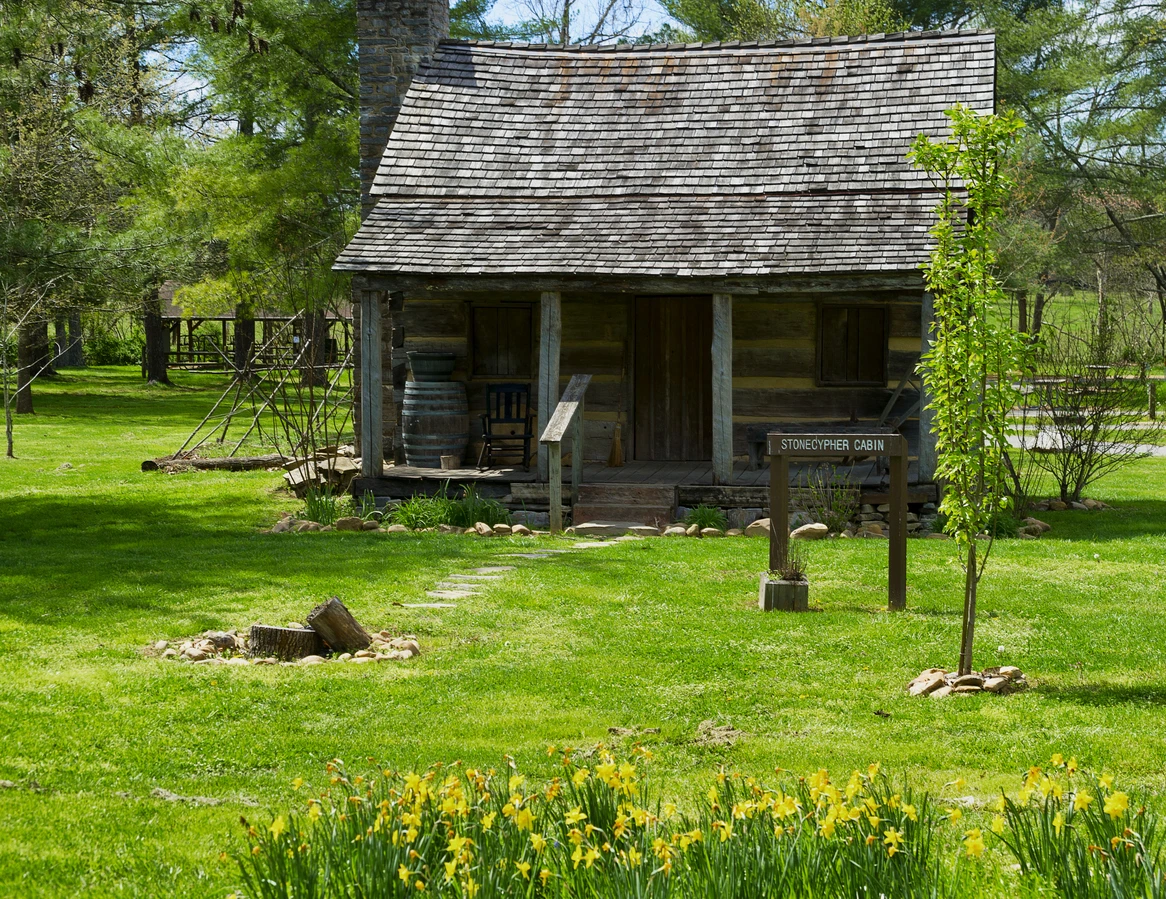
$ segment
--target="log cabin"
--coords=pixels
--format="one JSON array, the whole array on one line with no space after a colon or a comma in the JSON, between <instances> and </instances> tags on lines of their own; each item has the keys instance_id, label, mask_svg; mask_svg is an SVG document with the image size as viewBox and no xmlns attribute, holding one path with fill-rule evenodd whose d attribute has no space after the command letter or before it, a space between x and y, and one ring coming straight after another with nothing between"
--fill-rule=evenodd
<instances>
[{"instance_id":1,"label":"log cabin","mask_svg":"<svg viewBox=\"0 0 1166 899\"><path fill-rule=\"evenodd\" d=\"M727 505L756 503L760 438L769 426L858 423L899 428L910 440L912 484L930 484L935 464L924 386L914 373L931 315L920 266L927 259L938 189L905 158L914 136L946 134L945 110L959 103L986 114L994 110L995 44L991 32L925 32L761 43L565 46L448 40L445 0L359 0L362 226L334 266L352 274L360 334L358 435L363 452L363 490L404 475L400 420L410 351L448 352L456 358L453 378L466 385L471 431L467 462L473 463L487 384L528 382L540 432L572 375L588 373L582 452L586 481L667 482L711 489L688 494ZM546 459L532 473L513 470L511 482L547 478ZM617 426L624 467L608 468Z\"/></svg>"}]
</instances>

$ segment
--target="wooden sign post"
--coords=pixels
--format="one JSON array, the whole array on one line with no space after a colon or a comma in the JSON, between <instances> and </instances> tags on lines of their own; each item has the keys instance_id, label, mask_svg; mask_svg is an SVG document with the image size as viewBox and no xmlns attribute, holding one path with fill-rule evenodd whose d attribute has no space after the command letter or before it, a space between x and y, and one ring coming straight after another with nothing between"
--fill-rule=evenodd
<instances>
[{"instance_id":1,"label":"wooden sign post","mask_svg":"<svg viewBox=\"0 0 1166 899\"><path fill-rule=\"evenodd\" d=\"M908 454L906 440L899 434L889 429L854 430L835 428L828 432L786 431L768 433L766 452L770 462L770 569L775 571L788 550L789 460L855 460L885 455L890 460L890 530L888 572L888 609L899 610L906 608L906 550L907 472Z\"/></svg>"}]
</instances>

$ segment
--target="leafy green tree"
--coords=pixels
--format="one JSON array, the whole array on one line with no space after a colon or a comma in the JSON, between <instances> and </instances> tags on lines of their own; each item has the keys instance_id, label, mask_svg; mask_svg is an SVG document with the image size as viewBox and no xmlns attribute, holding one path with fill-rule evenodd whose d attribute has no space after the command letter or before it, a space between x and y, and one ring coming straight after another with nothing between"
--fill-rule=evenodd
<instances>
[{"instance_id":1,"label":"leafy green tree","mask_svg":"<svg viewBox=\"0 0 1166 899\"><path fill-rule=\"evenodd\" d=\"M689 29L696 39L709 41L774 39L852 35L905 30L907 23L892 6L891 0L664 0L664 6L671 15Z\"/></svg>"},{"instance_id":2,"label":"leafy green tree","mask_svg":"<svg viewBox=\"0 0 1166 899\"><path fill-rule=\"evenodd\" d=\"M1009 431L1008 417L1019 397L1012 376L1024 368L1025 342L999 315L1006 296L995 272L994 232L1002 217L1011 182L1008 163L1023 124L1015 115L981 116L963 106L950 110L951 136L940 140L921 135L913 142L910 157L915 165L928 172L943 193L931 233L936 245L925 269L927 285L934 298L934 328L919 368L930 390L937 459L936 473L944 488L940 510L946 517L945 530L954 537L965 574L963 621L959 665L961 675L972 671L977 586L991 552L991 536L982 557L977 555L978 534L994 532L995 519L1008 508L1005 456Z\"/></svg>"}]
</instances>

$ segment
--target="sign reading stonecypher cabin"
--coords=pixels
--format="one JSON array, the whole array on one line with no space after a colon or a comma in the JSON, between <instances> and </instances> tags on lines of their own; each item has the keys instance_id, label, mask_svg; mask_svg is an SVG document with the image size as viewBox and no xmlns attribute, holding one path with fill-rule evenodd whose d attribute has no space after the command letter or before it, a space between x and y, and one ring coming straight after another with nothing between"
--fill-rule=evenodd
<instances>
[{"instance_id":1,"label":"sign reading stonecypher cabin","mask_svg":"<svg viewBox=\"0 0 1166 899\"><path fill-rule=\"evenodd\" d=\"M789 494L789 460L794 459L841 459L854 461L872 457L887 457L889 463L890 511L890 531L888 565L888 607L893 610L905 608L906 602L906 528L908 448L904 436L889 429L883 432L834 430L816 433L801 427L795 433L769 432L766 440L767 454L770 458L770 508L771 514L770 569L775 570L787 554L788 530L781 525L783 513L788 512Z\"/></svg>"},{"instance_id":2,"label":"sign reading stonecypher cabin","mask_svg":"<svg viewBox=\"0 0 1166 899\"><path fill-rule=\"evenodd\" d=\"M832 434L792 435L773 433L768 435L767 454L771 456L787 456L798 457L804 454L813 457L831 456L858 457L877 455L895 456L903 454L903 438L897 434Z\"/></svg>"}]
</instances>

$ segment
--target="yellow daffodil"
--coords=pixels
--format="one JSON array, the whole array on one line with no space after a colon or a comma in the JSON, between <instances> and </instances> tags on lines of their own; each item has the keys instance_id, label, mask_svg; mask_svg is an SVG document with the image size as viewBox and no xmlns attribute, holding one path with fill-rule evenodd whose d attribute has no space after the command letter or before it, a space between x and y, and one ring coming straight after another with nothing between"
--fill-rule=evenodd
<instances>
[{"instance_id":1,"label":"yellow daffodil","mask_svg":"<svg viewBox=\"0 0 1166 899\"><path fill-rule=\"evenodd\" d=\"M593 847L589 847L584 854L584 863L586 868L591 868L595 860L599 858L599 852Z\"/></svg>"},{"instance_id":2,"label":"yellow daffodil","mask_svg":"<svg viewBox=\"0 0 1166 899\"><path fill-rule=\"evenodd\" d=\"M523 785L526 779L524 775L516 774L510 777L508 783L508 790L512 793L518 790L519 787Z\"/></svg>"},{"instance_id":3,"label":"yellow daffodil","mask_svg":"<svg viewBox=\"0 0 1166 899\"><path fill-rule=\"evenodd\" d=\"M957 825L963 816L962 810L956 808L948 809L948 817L951 824Z\"/></svg>"},{"instance_id":4,"label":"yellow daffodil","mask_svg":"<svg viewBox=\"0 0 1166 899\"><path fill-rule=\"evenodd\" d=\"M471 899L476 896L481 886L471 878L467 876L467 878L464 884L464 890L467 896Z\"/></svg>"},{"instance_id":5,"label":"yellow daffodil","mask_svg":"<svg viewBox=\"0 0 1166 899\"><path fill-rule=\"evenodd\" d=\"M539 876L541 883L545 888L547 882L552 875L549 869L544 868L539 871Z\"/></svg>"},{"instance_id":6,"label":"yellow daffodil","mask_svg":"<svg viewBox=\"0 0 1166 899\"><path fill-rule=\"evenodd\" d=\"M966 853L968 858L978 857L982 856L985 846L981 830L977 828L966 832L965 837L965 847Z\"/></svg>"},{"instance_id":7,"label":"yellow daffodil","mask_svg":"<svg viewBox=\"0 0 1166 899\"><path fill-rule=\"evenodd\" d=\"M998 835L1004 834L1005 826L1005 818L998 814L994 816L991 827L992 832Z\"/></svg>"},{"instance_id":8,"label":"yellow daffodil","mask_svg":"<svg viewBox=\"0 0 1166 899\"><path fill-rule=\"evenodd\" d=\"M315 822L318 820L321 814L321 808L319 804L314 803L309 807L308 816L310 821Z\"/></svg>"},{"instance_id":9,"label":"yellow daffodil","mask_svg":"<svg viewBox=\"0 0 1166 899\"><path fill-rule=\"evenodd\" d=\"M457 860L451 860L444 863L444 868L447 880L453 881L456 872Z\"/></svg>"},{"instance_id":10,"label":"yellow daffodil","mask_svg":"<svg viewBox=\"0 0 1166 899\"><path fill-rule=\"evenodd\" d=\"M667 819L675 816L677 812L677 806L673 803L669 802L664 804L663 811L664 817Z\"/></svg>"},{"instance_id":11,"label":"yellow daffodil","mask_svg":"<svg viewBox=\"0 0 1166 899\"><path fill-rule=\"evenodd\" d=\"M575 786L581 786L585 783L589 776L589 770L586 768L579 768L572 776L572 780Z\"/></svg>"},{"instance_id":12,"label":"yellow daffodil","mask_svg":"<svg viewBox=\"0 0 1166 899\"><path fill-rule=\"evenodd\" d=\"M568 833L568 837L571 842L577 846L581 845L583 841L583 834L581 830L577 828L571 828Z\"/></svg>"},{"instance_id":13,"label":"yellow daffodil","mask_svg":"<svg viewBox=\"0 0 1166 899\"><path fill-rule=\"evenodd\" d=\"M630 867L638 867L642 860L642 854L633 846L628 849L628 861Z\"/></svg>"},{"instance_id":14,"label":"yellow daffodil","mask_svg":"<svg viewBox=\"0 0 1166 899\"><path fill-rule=\"evenodd\" d=\"M1064 827L1064 816L1062 812L1057 812L1053 819L1052 825L1058 837L1062 834Z\"/></svg>"},{"instance_id":15,"label":"yellow daffodil","mask_svg":"<svg viewBox=\"0 0 1166 899\"><path fill-rule=\"evenodd\" d=\"M1094 797L1085 791L1079 791L1074 795L1073 802L1073 811L1082 811L1087 810L1090 805L1094 802Z\"/></svg>"},{"instance_id":16,"label":"yellow daffodil","mask_svg":"<svg viewBox=\"0 0 1166 899\"><path fill-rule=\"evenodd\" d=\"M299 790L302 786L304 782L302 778L298 777L293 780L292 785L293 790Z\"/></svg>"},{"instance_id":17,"label":"yellow daffodil","mask_svg":"<svg viewBox=\"0 0 1166 899\"><path fill-rule=\"evenodd\" d=\"M1104 812L1113 819L1119 818L1128 810L1129 804L1129 800L1128 796L1125 792L1117 791L1110 794L1105 798L1104 805Z\"/></svg>"},{"instance_id":18,"label":"yellow daffodil","mask_svg":"<svg viewBox=\"0 0 1166 899\"><path fill-rule=\"evenodd\" d=\"M411 876L411 872L403 863L399 865L398 876L401 881L407 883Z\"/></svg>"},{"instance_id":19,"label":"yellow daffodil","mask_svg":"<svg viewBox=\"0 0 1166 899\"><path fill-rule=\"evenodd\" d=\"M517 814L515 818L515 824L519 830L531 830L533 826L533 816L528 807L523 807Z\"/></svg>"},{"instance_id":20,"label":"yellow daffodil","mask_svg":"<svg viewBox=\"0 0 1166 899\"><path fill-rule=\"evenodd\" d=\"M881 767L880 763L876 762L868 765L867 772L868 779L873 780L878 776Z\"/></svg>"},{"instance_id":21,"label":"yellow daffodil","mask_svg":"<svg viewBox=\"0 0 1166 899\"><path fill-rule=\"evenodd\" d=\"M577 845L571 856L574 868L577 869L583 858L583 850L581 844Z\"/></svg>"},{"instance_id":22,"label":"yellow daffodil","mask_svg":"<svg viewBox=\"0 0 1166 899\"><path fill-rule=\"evenodd\" d=\"M1102 774L1099 778L1099 783L1104 789L1109 790L1112 788L1113 780L1113 776L1109 774Z\"/></svg>"},{"instance_id":23,"label":"yellow daffodil","mask_svg":"<svg viewBox=\"0 0 1166 899\"><path fill-rule=\"evenodd\" d=\"M541 834L535 833L530 834L530 841L536 853L541 853L547 844L546 840Z\"/></svg>"},{"instance_id":24,"label":"yellow daffodil","mask_svg":"<svg viewBox=\"0 0 1166 899\"><path fill-rule=\"evenodd\" d=\"M1051 758L1050 762L1053 767L1061 767L1064 763L1064 758L1062 754L1058 752L1053 754Z\"/></svg>"},{"instance_id":25,"label":"yellow daffodil","mask_svg":"<svg viewBox=\"0 0 1166 899\"><path fill-rule=\"evenodd\" d=\"M525 881L526 880L530 880L529 873L531 869L531 864L525 861L521 862L516 861L515 866Z\"/></svg>"},{"instance_id":26,"label":"yellow daffodil","mask_svg":"<svg viewBox=\"0 0 1166 899\"><path fill-rule=\"evenodd\" d=\"M888 828L885 832L883 842L887 847L887 851L888 857L893 857L899 850L899 846L903 843L904 839L901 833L897 830L893 828Z\"/></svg>"},{"instance_id":27,"label":"yellow daffodil","mask_svg":"<svg viewBox=\"0 0 1166 899\"><path fill-rule=\"evenodd\" d=\"M1071 757L1068 761L1066 766L1067 772L1070 776L1074 775L1078 769L1078 763L1075 757Z\"/></svg>"},{"instance_id":28,"label":"yellow daffodil","mask_svg":"<svg viewBox=\"0 0 1166 899\"><path fill-rule=\"evenodd\" d=\"M286 819L282 816L277 816L269 828L273 838L278 840L282 834L286 832L287 826Z\"/></svg>"},{"instance_id":29,"label":"yellow daffodil","mask_svg":"<svg viewBox=\"0 0 1166 899\"><path fill-rule=\"evenodd\" d=\"M581 807L577 806L565 813L564 818L565 822L572 825L584 820L588 817L586 814L582 812Z\"/></svg>"},{"instance_id":30,"label":"yellow daffodil","mask_svg":"<svg viewBox=\"0 0 1166 899\"><path fill-rule=\"evenodd\" d=\"M490 830L496 817L496 812L490 812L483 815L481 819L482 826L484 830Z\"/></svg>"}]
</instances>

